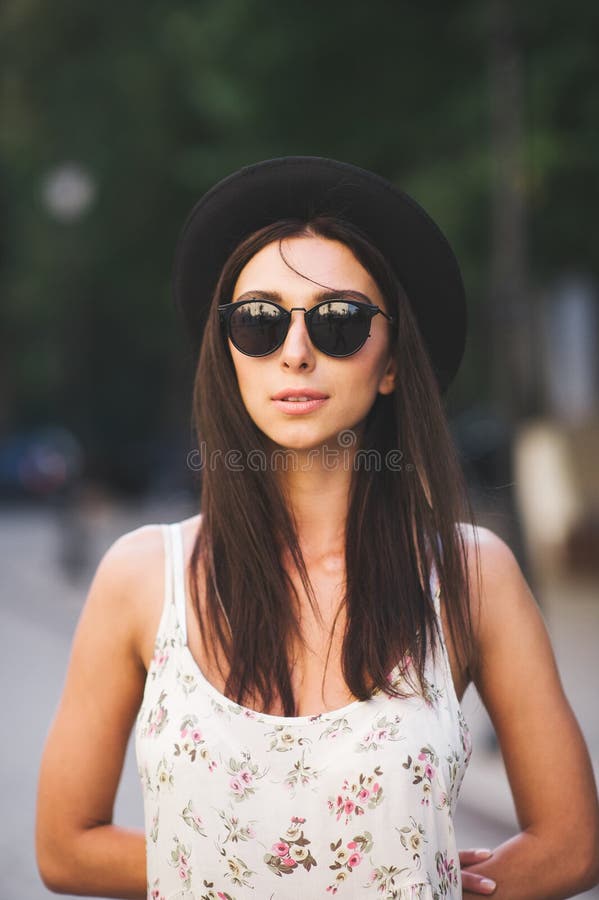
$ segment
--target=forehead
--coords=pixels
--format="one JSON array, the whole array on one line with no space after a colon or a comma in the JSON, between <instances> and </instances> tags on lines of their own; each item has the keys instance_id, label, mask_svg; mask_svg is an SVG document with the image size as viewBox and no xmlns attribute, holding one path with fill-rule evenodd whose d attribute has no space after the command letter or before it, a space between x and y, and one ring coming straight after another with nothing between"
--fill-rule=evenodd
<instances>
[{"instance_id":1,"label":"forehead","mask_svg":"<svg viewBox=\"0 0 599 900\"><path fill-rule=\"evenodd\" d=\"M242 270L235 285L234 296L249 290L276 288L283 294L287 292L307 297L317 293L324 288L334 290L358 290L368 295L374 301L381 299L380 293L373 278L356 258L350 248L338 241L315 236L285 238L280 242L275 240L258 251L248 262Z\"/></svg>"}]
</instances>

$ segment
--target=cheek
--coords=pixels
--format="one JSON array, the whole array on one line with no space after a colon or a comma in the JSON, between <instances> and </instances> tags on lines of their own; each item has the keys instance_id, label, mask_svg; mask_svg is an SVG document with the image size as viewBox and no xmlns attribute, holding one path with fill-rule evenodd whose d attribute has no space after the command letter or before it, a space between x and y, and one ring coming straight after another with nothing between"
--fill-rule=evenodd
<instances>
[{"instance_id":1,"label":"cheek","mask_svg":"<svg viewBox=\"0 0 599 900\"><path fill-rule=\"evenodd\" d=\"M265 405L269 399L268 380L262 376L256 363L257 361L245 356L234 350L232 354L237 381L241 399L246 409L253 419L262 416Z\"/></svg>"}]
</instances>

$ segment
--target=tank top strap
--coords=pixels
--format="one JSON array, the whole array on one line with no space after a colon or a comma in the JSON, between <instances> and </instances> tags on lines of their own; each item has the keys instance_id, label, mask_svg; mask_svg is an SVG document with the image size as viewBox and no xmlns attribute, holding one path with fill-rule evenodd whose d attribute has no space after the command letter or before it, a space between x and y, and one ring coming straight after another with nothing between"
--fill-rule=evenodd
<instances>
[{"instance_id":1,"label":"tank top strap","mask_svg":"<svg viewBox=\"0 0 599 900\"><path fill-rule=\"evenodd\" d=\"M173 576L171 534L169 525L162 523L160 527L163 539L164 559L163 594L162 610L159 624L155 639L155 645L160 646L172 639L175 628L173 621L175 615L173 599Z\"/></svg>"},{"instance_id":2,"label":"tank top strap","mask_svg":"<svg viewBox=\"0 0 599 900\"><path fill-rule=\"evenodd\" d=\"M185 569L181 523L173 523L168 526L171 540L171 575L174 592L173 596L176 612L177 623L179 627L183 644L187 644L186 611L185 582Z\"/></svg>"},{"instance_id":3,"label":"tank top strap","mask_svg":"<svg viewBox=\"0 0 599 900\"><path fill-rule=\"evenodd\" d=\"M433 599L437 616L440 616L440 585L436 568L433 561L431 568L430 577L429 581L431 594Z\"/></svg>"},{"instance_id":4,"label":"tank top strap","mask_svg":"<svg viewBox=\"0 0 599 900\"><path fill-rule=\"evenodd\" d=\"M435 609L438 617L440 614L440 587L437 570L433 559L431 565L429 579L429 588L434 601ZM436 534L438 549L441 551L441 542L438 533Z\"/></svg>"},{"instance_id":5,"label":"tank top strap","mask_svg":"<svg viewBox=\"0 0 599 900\"><path fill-rule=\"evenodd\" d=\"M440 663L442 674L450 690L450 695L453 699L453 703L459 707L459 703L455 691L444 626L441 614L441 586L434 560L431 564L430 581L430 588L434 603L438 626L438 635L440 638Z\"/></svg>"}]
</instances>

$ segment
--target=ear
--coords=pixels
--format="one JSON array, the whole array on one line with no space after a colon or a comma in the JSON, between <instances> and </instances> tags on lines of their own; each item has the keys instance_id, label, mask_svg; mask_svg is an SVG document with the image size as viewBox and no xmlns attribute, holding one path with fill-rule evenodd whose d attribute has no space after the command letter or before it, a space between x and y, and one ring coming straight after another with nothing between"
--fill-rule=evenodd
<instances>
[{"instance_id":1,"label":"ear","mask_svg":"<svg viewBox=\"0 0 599 900\"><path fill-rule=\"evenodd\" d=\"M391 355L380 382L378 392L384 395L392 394L395 389L396 373L396 361L393 355Z\"/></svg>"}]
</instances>

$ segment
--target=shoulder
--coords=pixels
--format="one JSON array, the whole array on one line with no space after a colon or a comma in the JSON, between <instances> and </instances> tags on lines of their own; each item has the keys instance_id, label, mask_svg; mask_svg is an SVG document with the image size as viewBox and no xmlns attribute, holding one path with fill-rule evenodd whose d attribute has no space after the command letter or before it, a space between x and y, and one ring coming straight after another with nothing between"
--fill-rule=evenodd
<instances>
[{"instance_id":1,"label":"shoulder","mask_svg":"<svg viewBox=\"0 0 599 900\"><path fill-rule=\"evenodd\" d=\"M493 531L483 526L474 526L469 523L458 523L466 552L468 573L473 596L478 602L472 612L476 612L476 607L498 593L514 587L517 583L521 588L524 578L519 564L513 552L507 543Z\"/></svg>"},{"instance_id":2,"label":"shoulder","mask_svg":"<svg viewBox=\"0 0 599 900\"><path fill-rule=\"evenodd\" d=\"M113 544L108 553L111 558L110 565L122 591L126 594L128 608L131 618L132 639L141 662L147 670L152 656L165 599L166 579L166 551L163 530L165 526L158 524L148 524L124 534ZM185 566L188 565L201 522L202 517L199 513L180 522Z\"/></svg>"},{"instance_id":3,"label":"shoulder","mask_svg":"<svg viewBox=\"0 0 599 900\"><path fill-rule=\"evenodd\" d=\"M479 691L489 686L484 681L500 673L503 666L509 664L510 654L519 648L525 635L535 640L536 645L547 651L548 636L542 614L513 551L504 540L488 528L460 523L468 560L468 573L471 597L471 613L480 659L479 671L473 677Z\"/></svg>"},{"instance_id":4,"label":"shoulder","mask_svg":"<svg viewBox=\"0 0 599 900\"><path fill-rule=\"evenodd\" d=\"M515 555L507 543L491 529L466 523L457 523L464 546L466 556L470 601L469 608L480 665L489 661L491 652L496 651L500 634L504 637L506 646L517 639L518 629L528 620L539 618L538 608ZM476 664L470 670L478 689Z\"/></svg>"},{"instance_id":5,"label":"shoulder","mask_svg":"<svg viewBox=\"0 0 599 900\"><path fill-rule=\"evenodd\" d=\"M136 596L138 589L147 583L148 575L157 570L159 564L163 563L164 545L161 526L157 524L149 524L137 528L118 537L108 548L102 556L96 571L95 580L101 579L106 587L113 587L118 594L132 598Z\"/></svg>"},{"instance_id":6,"label":"shoulder","mask_svg":"<svg viewBox=\"0 0 599 900\"><path fill-rule=\"evenodd\" d=\"M122 635L126 633L135 654L146 664L148 642L153 643L152 627L157 631L164 591L164 573L165 553L161 524L147 524L125 533L118 537L103 554L98 565L90 588L87 605L96 610L97 617L103 616L109 624L118 619Z\"/></svg>"}]
</instances>

